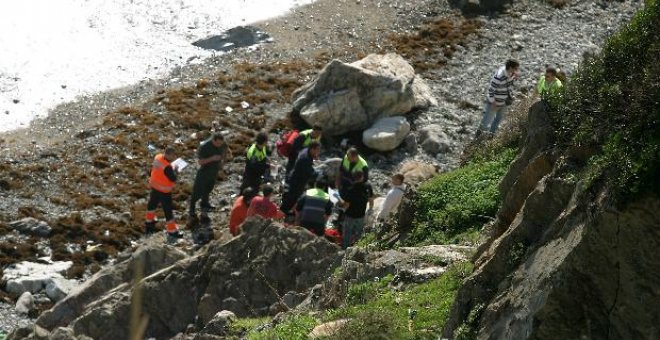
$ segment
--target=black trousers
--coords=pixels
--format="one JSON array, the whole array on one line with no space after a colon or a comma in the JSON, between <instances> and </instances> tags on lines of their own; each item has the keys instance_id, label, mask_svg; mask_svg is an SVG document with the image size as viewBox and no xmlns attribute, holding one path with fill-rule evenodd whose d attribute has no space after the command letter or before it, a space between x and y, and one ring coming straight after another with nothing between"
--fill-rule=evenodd
<instances>
[{"instance_id":1,"label":"black trousers","mask_svg":"<svg viewBox=\"0 0 660 340\"><path fill-rule=\"evenodd\" d=\"M297 183L290 186L283 196L282 206L280 207L283 212L287 213L291 212L291 210L305 191L305 184L299 184Z\"/></svg>"},{"instance_id":2,"label":"black trousers","mask_svg":"<svg viewBox=\"0 0 660 340\"><path fill-rule=\"evenodd\" d=\"M163 193L159 191L152 188L147 206L147 211L154 211L158 207L159 203L163 208L166 219L166 221L170 221L174 219L173 208L172 197L171 193Z\"/></svg>"},{"instance_id":3,"label":"black trousers","mask_svg":"<svg viewBox=\"0 0 660 340\"><path fill-rule=\"evenodd\" d=\"M190 200L189 211L189 215L194 215L196 208L196 203L201 199L200 205L203 212L205 209L210 207L209 198L212 191L215 185L216 181L215 177L205 177L197 176L194 183L192 192Z\"/></svg>"}]
</instances>

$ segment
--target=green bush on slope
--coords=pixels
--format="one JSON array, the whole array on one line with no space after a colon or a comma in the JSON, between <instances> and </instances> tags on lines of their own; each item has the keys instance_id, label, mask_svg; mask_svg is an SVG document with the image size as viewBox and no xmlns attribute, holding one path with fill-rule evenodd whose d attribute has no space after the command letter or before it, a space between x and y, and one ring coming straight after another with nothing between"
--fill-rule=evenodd
<instances>
[{"instance_id":1,"label":"green bush on slope","mask_svg":"<svg viewBox=\"0 0 660 340\"><path fill-rule=\"evenodd\" d=\"M605 179L618 200L624 201L636 194L657 193L660 187L657 177L660 172L660 64L657 59L660 54L660 0L646 1L646 7L638 13L628 25L611 37L599 55L584 62L567 87L563 97L553 98L553 117L558 130L560 147L575 145L597 148L598 152L589 161L582 175L591 184Z\"/></svg>"},{"instance_id":2,"label":"green bush on slope","mask_svg":"<svg viewBox=\"0 0 660 340\"><path fill-rule=\"evenodd\" d=\"M507 170L516 153L516 148L502 148L491 152L473 156L467 164L457 170L441 174L426 183L419 188L415 202L415 211L414 228L405 243L409 245L438 244L455 243L467 238L474 237L482 226L490 217L494 217L500 203L499 194L497 186Z\"/></svg>"}]
</instances>

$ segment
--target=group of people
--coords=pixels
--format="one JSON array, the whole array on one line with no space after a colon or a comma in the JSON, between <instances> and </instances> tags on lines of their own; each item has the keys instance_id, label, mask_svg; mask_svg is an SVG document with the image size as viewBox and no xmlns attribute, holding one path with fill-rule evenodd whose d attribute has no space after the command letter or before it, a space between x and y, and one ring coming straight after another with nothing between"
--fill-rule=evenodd
<instances>
[{"instance_id":1,"label":"group of people","mask_svg":"<svg viewBox=\"0 0 660 340\"><path fill-rule=\"evenodd\" d=\"M257 215L263 218L285 220L286 224L300 226L319 236L325 236L329 218L336 209L328 189L333 186L337 193L335 201L339 212L341 244L345 249L363 236L366 215L373 207L374 191L368 183L369 166L356 148L349 148L342 161L333 183L329 183L328 178L315 170L314 163L320 156L322 128L316 126L299 133L291 143L286 156L288 160L285 170L285 189L279 206L274 202L275 188L269 183L271 168L267 134L258 133L254 143L247 148L244 168L240 190L241 194L234 203L230 213L229 230L232 235L239 235L242 222L248 217ZM199 169L196 174L189 203L188 218L190 225L194 226L208 218L208 213L214 209L210 202L210 195L215 185L219 172L229 156L229 151L222 134L216 134L201 143L197 151ZM164 153L156 155L152 164L149 183L151 188L145 219L145 230L148 235L156 231L155 222L156 208L161 205L165 213L168 242L183 237L174 218L171 192L177 179L178 169L173 164L176 154L173 148L167 148ZM379 218L386 219L390 213L396 210L403 195L403 175L398 174L393 177L393 189L389 192ZM196 214L198 202L201 209L201 217Z\"/></svg>"},{"instance_id":2,"label":"group of people","mask_svg":"<svg viewBox=\"0 0 660 340\"><path fill-rule=\"evenodd\" d=\"M348 149L334 178L334 183L328 183L328 179L318 174L314 167L314 161L320 157L321 149L322 127L316 126L290 136L284 156L288 159L285 170L286 188L279 206L273 201L274 189L269 183L271 167L267 133L258 133L254 143L247 148L245 166L240 190L241 194L234 203L230 217L230 232L236 236L240 231L240 224L249 216L258 215L264 218L283 219L307 229L319 236L324 235L327 222L333 211L334 205L328 191L330 185L339 193L336 199L340 217L342 245L345 249L359 239L363 234L366 214L373 206L374 191L369 184L369 168L367 163L355 148ZM214 209L208 200L217 180L218 173L227 159L229 151L222 134L215 134L199 146L197 154L199 168L195 177L188 212L191 225L195 225L201 220L195 212L198 201L202 212L201 219L208 219L208 212ZM152 163L149 183L151 188L145 219L145 231L152 234L155 230L155 209L161 204L165 214L168 239L182 238L174 218L171 192L177 179L178 168L171 166L176 157L174 148L167 148L164 153L156 155ZM492 75L487 91L483 116L477 134L485 132L495 133L513 99L512 84L519 76L520 62L510 59ZM548 67L539 79L536 90L543 101L560 92L563 86L558 69ZM389 191L379 218L386 219L388 214L396 209L403 195L403 175L395 175L392 179L392 189Z\"/></svg>"},{"instance_id":3,"label":"group of people","mask_svg":"<svg viewBox=\"0 0 660 340\"><path fill-rule=\"evenodd\" d=\"M483 116L477 134L480 135L485 132L495 134L498 129L500 124L504 117L507 109L513 102L512 88L514 81L520 76L520 63L516 60L511 59L506 61L505 65L499 68L492 77L487 89L485 104ZM561 78L565 78L562 72L553 67L547 67L544 74L541 75L537 83L536 91L540 96L542 100L546 100L550 97L559 93L563 86Z\"/></svg>"}]
</instances>

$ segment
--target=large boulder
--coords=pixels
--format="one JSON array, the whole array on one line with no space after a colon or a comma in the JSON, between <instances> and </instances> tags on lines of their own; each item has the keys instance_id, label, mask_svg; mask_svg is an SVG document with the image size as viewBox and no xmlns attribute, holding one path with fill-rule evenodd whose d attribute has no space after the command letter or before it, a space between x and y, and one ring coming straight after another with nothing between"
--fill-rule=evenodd
<instances>
[{"instance_id":1,"label":"large boulder","mask_svg":"<svg viewBox=\"0 0 660 340\"><path fill-rule=\"evenodd\" d=\"M87 305L99 299L111 290L129 282L139 276L147 276L188 256L174 247L159 243L147 243L136 250L128 258L114 266L109 267L98 272L84 283L74 288L66 297L61 300L51 309L43 313L37 320L37 324L47 329L53 329L57 327L68 325L83 312ZM56 288L51 286L53 298L57 296Z\"/></svg>"},{"instance_id":2,"label":"large boulder","mask_svg":"<svg viewBox=\"0 0 660 340\"><path fill-rule=\"evenodd\" d=\"M132 310L139 309L148 320L145 337L168 338L186 330L190 323L202 328L214 319L219 311L231 311L240 317L265 315L269 313L271 306L289 292L306 292L329 275L340 262L341 254L339 247L302 229L296 228L285 228L278 224L258 218L250 218L243 225L241 235L227 242L213 241L201 252L195 256L185 258L164 269L144 275L142 279L133 277L133 283L123 276L106 272L106 277L95 277L95 282L65 298L53 309L59 309L59 318L52 311L47 323L51 326L71 326L77 336L86 335L96 339L127 339ZM43 315L38 322L46 324Z\"/></svg>"},{"instance_id":3,"label":"large boulder","mask_svg":"<svg viewBox=\"0 0 660 340\"><path fill-rule=\"evenodd\" d=\"M390 151L396 149L403 141L410 131L410 125L405 117L399 116L391 117L382 118L377 121L368 129L363 132L363 143L370 148L380 151Z\"/></svg>"},{"instance_id":4,"label":"large boulder","mask_svg":"<svg viewBox=\"0 0 660 340\"><path fill-rule=\"evenodd\" d=\"M371 54L363 59L349 64L334 60L329 63L314 80L294 92L293 110L310 125L319 125L324 127L324 133L331 136L367 128L380 118L407 113L414 109L425 108L438 104L424 80L415 75L414 69L400 56L396 54L377 55Z\"/></svg>"}]
</instances>

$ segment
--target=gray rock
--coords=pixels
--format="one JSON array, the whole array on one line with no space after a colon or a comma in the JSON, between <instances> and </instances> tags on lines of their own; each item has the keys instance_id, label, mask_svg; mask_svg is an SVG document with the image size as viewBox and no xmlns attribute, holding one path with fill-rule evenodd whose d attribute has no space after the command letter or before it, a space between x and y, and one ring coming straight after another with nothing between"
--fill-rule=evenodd
<instances>
[{"instance_id":1,"label":"gray rock","mask_svg":"<svg viewBox=\"0 0 660 340\"><path fill-rule=\"evenodd\" d=\"M419 137L421 144L423 150L429 154L434 156L440 153L445 153L450 151L451 149L449 138L442 129L439 125L430 125L423 128L419 131Z\"/></svg>"},{"instance_id":2,"label":"gray rock","mask_svg":"<svg viewBox=\"0 0 660 340\"><path fill-rule=\"evenodd\" d=\"M202 330L201 333L205 334L222 336L227 334L227 330L232 323L237 319L236 315L230 311L224 310L217 313L206 325Z\"/></svg>"},{"instance_id":3,"label":"gray rock","mask_svg":"<svg viewBox=\"0 0 660 340\"><path fill-rule=\"evenodd\" d=\"M34 236L43 237L48 237L52 231L52 229L46 222L38 220L34 218L30 217L25 218L9 223L9 227L23 234Z\"/></svg>"},{"instance_id":4,"label":"gray rock","mask_svg":"<svg viewBox=\"0 0 660 340\"><path fill-rule=\"evenodd\" d=\"M301 294L294 291L290 291L285 294L282 298L282 302L290 309L291 309L303 302L306 296L305 294Z\"/></svg>"},{"instance_id":5,"label":"gray rock","mask_svg":"<svg viewBox=\"0 0 660 340\"><path fill-rule=\"evenodd\" d=\"M298 89L294 94L294 109L308 124L324 126L324 134L331 136L366 128L380 118L407 113L416 108L425 108L437 104L427 84L420 78L415 75L414 70L402 57L396 54L377 55L373 54L349 65L334 59L324 68L315 80Z\"/></svg>"},{"instance_id":6,"label":"gray rock","mask_svg":"<svg viewBox=\"0 0 660 340\"><path fill-rule=\"evenodd\" d=\"M365 145L375 150L382 151L390 151L396 149L403 141L410 131L410 125L405 117L396 116L392 117L382 118L375 122L373 126L363 132L362 140Z\"/></svg>"},{"instance_id":7,"label":"gray rock","mask_svg":"<svg viewBox=\"0 0 660 340\"><path fill-rule=\"evenodd\" d=\"M68 280L63 278L52 278L46 285L45 292L49 299L55 302L59 301L64 298L70 293L72 289L78 285L76 281L72 280Z\"/></svg>"},{"instance_id":8,"label":"gray rock","mask_svg":"<svg viewBox=\"0 0 660 340\"><path fill-rule=\"evenodd\" d=\"M27 315L34 307L34 300L32 294L29 292L24 292L19 298L16 303L15 308L18 313Z\"/></svg>"},{"instance_id":9,"label":"gray rock","mask_svg":"<svg viewBox=\"0 0 660 340\"><path fill-rule=\"evenodd\" d=\"M415 154L417 150L418 143L415 134L408 134L404 140L404 145L406 152L413 154Z\"/></svg>"},{"instance_id":10,"label":"gray rock","mask_svg":"<svg viewBox=\"0 0 660 340\"><path fill-rule=\"evenodd\" d=\"M73 329L64 327L58 327L58 328L51 332L49 339L50 340L78 340L78 339L75 335Z\"/></svg>"},{"instance_id":11,"label":"gray rock","mask_svg":"<svg viewBox=\"0 0 660 340\"><path fill-rule=\"evenodd\" d=\"M69 261L45 263L37 263L25 261L11 266L3 271L3 281L7 281L5 290L10 293L19 295L25 292L37 293L44 289L49 282L54 278L63 278L62 274L73 264Z\"/></svg>"}]
</instances>

